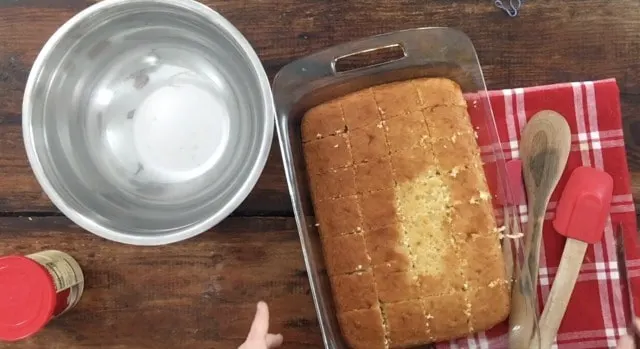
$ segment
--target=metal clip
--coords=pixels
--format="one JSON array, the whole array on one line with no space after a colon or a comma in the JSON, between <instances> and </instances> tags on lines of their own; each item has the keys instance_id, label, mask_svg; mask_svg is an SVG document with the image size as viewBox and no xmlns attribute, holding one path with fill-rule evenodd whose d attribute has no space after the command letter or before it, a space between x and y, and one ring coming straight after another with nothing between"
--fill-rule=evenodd
<instances>
[{"instance_id":1,"label":"metal clip","mask_svg":"<svg viewBox=\"0 0 640 349\"><path fill-rule=\"evenodd\" d=\"M509 7L505 6L502 0L495 0L494 5L503 10L511 17L516 17L518 14L519 10L522 5L523 0L509 0Z\"/></svg>"}]
</instances>

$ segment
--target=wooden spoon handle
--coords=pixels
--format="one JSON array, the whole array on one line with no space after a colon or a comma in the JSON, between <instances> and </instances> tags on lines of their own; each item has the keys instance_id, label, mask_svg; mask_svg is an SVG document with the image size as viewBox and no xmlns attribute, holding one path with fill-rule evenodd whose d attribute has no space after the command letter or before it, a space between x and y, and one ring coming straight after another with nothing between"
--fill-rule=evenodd
<instances>
[{"instance_id":1,"label":"wooden spoon handle","mask_svg":"<svg viewBox=\"0 0 640 349\"><path fill-rule=\"evenodd\" d=\"M509 320L510 324L509 341L509 349L529 349L529 344L533 342L539 342L538 333L535 321L537 314L535 299L532 286L531 278L526 267L519 270L519 274L513 286L511 298L511 314Z\"/></svg>"},{"instance_id":2,"label":"wooden spoon handle","mask_svg":"<svg viewBox=\"0 0 640 349\"><path fill-rule=\"evenodd\" d=\"M512 307L509 320L511 329L509 338L510 344L509 348L529 348L528 343L539 342L539 332L536 332L535 319L537 315L536 307L537 301L537 287L539 264L540 246L539 242L542 232L544 217L534 217L530 210L526 230L526 237L527 241L524 254L525 258L524 265L519 271L511 296Z\"/></svg>"},{"instance_id":3,"label":"wooden spoon handle","mask_svg":"<svg viewBox=\"0 0 640 349\"><path fill-rule=\"evenodd\" d=\"M537 291L538 280L540 251L544 220L544 216L534 216L532 212L529 214L526 235L527 242L525 245L525 255L526 259L525 262L532 280L532 289Z\"/></svg>"},{"instance_id":4,"label":"wooden spoon handle","mask_svg":"<svg viewBox=\"0 0 640 349\"><path fill-rule=\"evenodd\" d=\"M511 297L511 314L509 320L510 324L509 339L509 348L514 349L529 349L529 345L533 341L533 337L538 335L536 320L538 314L536 304L534 290L531 277L525 261L525 265L515 270L515 265L509 265L508 273L510 272L509 278L513 277L514 281ZM503 252L510 255L505 256L505 260L513 264L513 259L518 257L512 256L511 242L509 238L503 240ZM519 224L515 220L509 225L510 231L519 232Z\"/></svg>"},{"instance_id":5,"label":"wooden spoon handle","mask_svg":"<svg viewBox=\"0 0 640 349\"><path fill-rule=\"evenodd\" d=\"M579 240L568 238L565 245L562 256L556 276L544 309L540 319L540 349L546 349L551 348L563 318L581 268L588 243ZM534 348L537 348L534 343Z\"/></svg>"}]
</instances>

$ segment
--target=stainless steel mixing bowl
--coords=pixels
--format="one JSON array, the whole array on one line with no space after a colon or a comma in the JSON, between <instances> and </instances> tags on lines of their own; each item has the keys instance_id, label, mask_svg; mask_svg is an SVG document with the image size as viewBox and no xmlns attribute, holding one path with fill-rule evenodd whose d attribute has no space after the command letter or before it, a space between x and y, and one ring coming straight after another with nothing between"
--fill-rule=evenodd
<instances>
[{"instance_id":1,"label":"stainless steel mixing bowl","mask_svg":"<svg viewBox=\"0 0 640 349\"><path fill-rule=\"evenodd\" d=\"M37 57L28 80L23 103L23 131L28 157L39 183L56 206L76 224L106 239L137 245L159 245L183 240L209 229L231 213L246 197L255 184L265 164L272 140L275 113L268 79L259 59L245 38L223 17L203 4L189 0L107 0L93 5L75 16L54 33Z\"/></svg>"}]
</instances>

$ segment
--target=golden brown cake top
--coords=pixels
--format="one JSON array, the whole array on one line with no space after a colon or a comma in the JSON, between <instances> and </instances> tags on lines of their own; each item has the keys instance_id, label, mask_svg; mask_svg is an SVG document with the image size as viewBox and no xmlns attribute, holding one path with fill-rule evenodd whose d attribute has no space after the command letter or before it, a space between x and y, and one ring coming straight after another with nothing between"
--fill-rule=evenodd
<instances>
[{"instance_id":1,"label":"golden brown cake top","mask_svg":"<svg viewBox=\"0 0 640 349\"><path fill-rule=\"evenodd\" d=\"M488 328L503 320L508 312L508 287L489 193L473 129L466 110L466 104L458 86L450 80L437 78L411 80L368 88L310 109L303 118L302 136L314 207L342 331L353 348L397 348L449 339Z\"/></svg>"}]
</instances>

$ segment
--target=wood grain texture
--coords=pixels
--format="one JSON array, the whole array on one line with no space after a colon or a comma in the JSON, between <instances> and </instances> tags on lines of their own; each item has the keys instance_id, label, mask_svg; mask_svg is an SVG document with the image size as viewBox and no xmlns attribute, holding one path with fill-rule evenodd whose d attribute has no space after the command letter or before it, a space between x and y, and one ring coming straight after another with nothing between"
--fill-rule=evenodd
<instances>
[{"instance_id":1,"label":"wood grain texture","mask_svg":"<svg viewBox=\"0 0 640 349\"><path fill-rule=\"evenodd\" d=\"M555 189L566 166L569 155L571 143L571 132L565 117L553 111L545 110L539 112L529 120L522 132L520 150L523 163L523 175L528 201L528 217L525 235L527 239L525 245L525 256L533 282L530 292L537 289L540 249L544 218L552 194Z\"/></svg>"},{"instance_id":2,"label":"wood grain texture","mask_svg":"<svg viewBox=\"0 0 640 349\"><path fill-rule=\"evenodd\" d=\"M24 254L51 248L62 250L76 258L83 268L86 280L85 293L77 308L55 320L42 332L31 339L8 346L0 343L0 347L56 349L69 348L139 349L146 348L188 349L236 349L247 334L257 301L266 300L270 306L272 331L283 332L286 341L284 348L322 348L321 339L293 218L230 218L218 227L187 242L161 247L143 248L112 243L83 231L64 217L10 218L0 218L0 255L19 253Z\"/></svg>"},{"instance_id":3,"label":"wood grain texture","mask_svg":"<svg viewBox=\"0 0 640 349\"><path fill-rule=\"evenodd\" d=\"M568 238L564 247L562 257L559 264L558 270L539 321L540 326L540 330L539 342L533 342L532 348L550 349L555 341L561 321L564 317L567 307L577 281L588 245L588 243L577 239Z\"/></svg>"},{"instance_id":4,"label":"wood grain texture","mask_svg":"<svg viewBox=\"0 0 640 349\"><path fill-rule=\"evenodd\" d=\"M38 336L10 348L102 348L113 349L162 348L235 349L246 333L256 300L264 298L272 305L274 330L285 332L285 348L322 348L320 336L303 266L293 218L230 218L214 230L188 242L157 248L137 248L107 242L82 231L61 217L29 218L0 217L0 254L15 252L23 253L50 247L66 250L78 258L88 273L87 293L77 310L56 321ZM206 0L205 2L228 18L252 42L271 79L284 64L323 48L354 39L395 30L427 26L451 26L460 28L470 36L476 46L489 88L521 87L548 83L616 77L620 86L628 156L636 202L640 203L640 36L640 1L575 0L561 1L542 0L526 2L517 18L510 18L494 7L492 0L408 0L384 2L370 0L350 1L309 0ZM0 0L0 216L58 214L36 182L27 163L20 129L22 95L28 72L39 50L52 33L69 18L96 1L90 0ZM278 147L275 142L266 168L255 190L237 211L236 215L292 215Z\"/></svg>"},{"instance_id":5,"label":"wood grain texture","mask_svg":"<svg viewBox=\"0 0 640 349\"><path fill-rule=\"evenodd\" d=\"M430 1L412 0L382 3L370 0L343 2L311 0L219 1L203 1L227 17L253 44L270 77L291 60L332 45L369 35L422 26L455 26L469 34L477 48L489 88L517 87L558 82L614 77L618 79L623 97L622 109L626 124L626 137L633 140L632 131L640 132L640 125L636 119L640 111L640 19L640 3L632 0L608 1L603 0L537 1L525 3L518 18L510 18L494 7L492 1L461 0L456 2L437 0ZM1 0L0 8L0 212L56 212L40 190L27 166L20 134L20 104L28 70L41 47L58 26L82 9L94 2L90 0ZM237 214L292 214L278 149L274 147L263 177L250 197L238 210ZM636 142L628 147L631 171L640 171L640 145Z\"/></svg>"}]
</instances>

